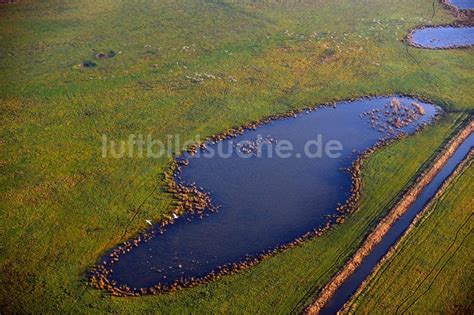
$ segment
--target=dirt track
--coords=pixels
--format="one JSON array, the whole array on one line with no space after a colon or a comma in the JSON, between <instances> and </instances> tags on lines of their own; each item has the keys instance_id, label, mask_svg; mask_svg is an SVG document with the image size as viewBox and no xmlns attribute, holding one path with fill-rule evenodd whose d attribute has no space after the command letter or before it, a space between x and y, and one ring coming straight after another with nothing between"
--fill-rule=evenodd
<instances>
[{"instance_id":1,"label":"dirt track","mask_svg":"<svg viewBox=\"0 0 474 315\"><path fill-rule=\"evenodd\" d=\"M471 150L467 157L457 167L454 171L445 181L440 188L432 198L417 215L408 228L403 234L400 239L396 242L379 262L373 270L371 275L365 279L361 285L354 294L352 298L348 301L346 303L340 311L340 313L345 314L349 313L351 305L355 298L365 290L373 278L375 273L379 271L382 267L402 245L404 240L408 238L410 234L422 220L426 220L432 213L431 206L444 194L446 190L457 177L472 164L474 155L474 149Z\"/></svg>"},{"instance_id":2,"label":"dirt track","mask_svg":"<svg viewBox=\"0 0 474 315\"><path fill-rule=\"evenodd\" d=\"M306 314L318 314L324 305L330 300L337 290L349 277L357 268L365 257L368 256L375 246L380 242L383 237L389 230L393 224L410 206L417 198L425 186L429 184L434 177L443 167L459 146L474 130L474 120L471 120L445 148L435 161L420 177L412 186L408 192L404 195L390 211L386 217L380 222L372 233L367 238L362 245L343 267L329 282L320 292L317 298L305 311Z\"/></svg>"}]
</instances>

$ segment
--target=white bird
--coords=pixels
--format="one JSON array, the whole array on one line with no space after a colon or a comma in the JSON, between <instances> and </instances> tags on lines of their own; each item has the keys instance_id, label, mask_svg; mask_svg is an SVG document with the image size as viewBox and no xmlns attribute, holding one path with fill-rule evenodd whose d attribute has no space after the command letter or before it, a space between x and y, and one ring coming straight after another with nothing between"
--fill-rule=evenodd
<instances>
[{"instance_id":1,"label":"white bird","mask_svg":"<svg viewBox=\"0 0 474 315\"><path fill-rule=\"evenodd\" d=\"M150 220L146 220L146 224L147 223L150 225L152 225L152 221Z\"/></svg>"}]
</instances>

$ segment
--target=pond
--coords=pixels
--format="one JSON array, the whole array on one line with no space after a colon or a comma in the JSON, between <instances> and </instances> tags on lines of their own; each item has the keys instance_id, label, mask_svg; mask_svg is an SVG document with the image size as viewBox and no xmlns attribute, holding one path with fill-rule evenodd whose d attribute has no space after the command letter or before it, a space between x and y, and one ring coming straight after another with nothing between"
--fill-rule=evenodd
<instances>
[{"instance_id":1,"label":"pond","mask_svg":"<svg viewBox=\"0 0 474 315\"><path fill-rule=\"evenodd\" d=\"M423 48L437 49L456 48L460 48L472 46L474 43L474 27L470 26L462 27L440 26L438 27L428 27L416 30L411 33L409 37L412 45Z\"/></svg>"},{"instance_id":2,"label":"pond","mask_svg":"<svg viewBox=\"0 0 474 315\"><path fill-rule=\"evenodd\" d=\"M347 171L362 152L386 139L402 133L412 133L421 126L430 122L439 111L438 107L412 98L398 97L376 97L338 103L334 106L309 110L288 118L278 119L232 138L217 142L208 142L206 149L200 149L196 155L184 154L187 164L175 178L178 183L188 186L194 185L211 197L213 204L218 206L219 210L193 214L188 213L176 218L172 224L152 227L151 233L156 235L147 241L131 247L130 251L111 258L108 253L103 259L102 269L107 270L106 278L117 287L123 286L132 292L145 288L141 293L155 293L154 288L168 288L173 284L185 285L219 271L220 267L247 262L291 243L336 221L341 214L337 209L351 196L352 175Z\"/></svg>"},{"instance_id":3,"label":"pond","mask_svg":"<svg viewBox=\"0 0 474 315\"><path fill-rule=\"evenodd\" d=\"M447 2L453 5L462 10L465 10L474 9L474 0L450 0Z\"/></svg>"}]
</instances>

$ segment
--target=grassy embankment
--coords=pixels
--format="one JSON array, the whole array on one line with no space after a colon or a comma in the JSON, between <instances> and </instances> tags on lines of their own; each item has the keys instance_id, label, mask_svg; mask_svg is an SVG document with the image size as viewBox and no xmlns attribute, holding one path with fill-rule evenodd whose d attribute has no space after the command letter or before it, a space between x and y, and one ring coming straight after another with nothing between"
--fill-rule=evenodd
<instances>
[{"instance_id":1,"label":"grassy embankment","mask_svg":"<svg viewBox=\"0 0 474 315\"><path fill-rule=\"evenodd\" d=\"M399 245L390 258L385 261L371 278L366 287L352 302L348 311L352 313L380 312L397 313L407 312L414 313L459 313L468 314L473 313L473 286L472 281L474 270L474 262L472 255L474 248L474 236L472 232L474 226L472 197L474 193L474 169L472 165L464 171L458 175L442 195L434 203L423 218L415 226L413 230Z\"/></svg>"},{"instance_id":2,"label":"grassy embankment","mask_svg":"<svg viewBox=\"0 0 474 315\"><path fill-rule=\"evenodd\" d=\"M452 51L424 51L406 47L401 41L407 30L432 18L432 1L325 1L285 5L212 1L24 1L18 4L0 6L0 104L1 108L0 215L0 307L3 312L24 311L155 310L170 312L191 308L197 311L287 311L310 300L307 291L320 287L353 250L388 203L416 172L418 168L448 136L457 114L452 114L438 126L377 153L364 167L364 195L360 211L343 225L321 238L279 255L245 272L208 285L168 295L135 299L116 299L86 286L85 273L103 252L146 226L145 219L159 220L167 214L173 201L163 190L161 175L170 160L141 158L101 159L101 137L104 133L112 140L128 139L129 134L153 134L154 138L165 141L168 134L180 135L182 139L192 139L197 132L203 137L269 115L324 102L372 94L408 93L420 95L440 103L451 112L471 110L474 98L472 91L474 57L472 50ZM185 77L205 72L223 78L194 83ZM453 17L438 8L432 22L443 23L452 21ZM119 53L113 58L95 61L93 52L111 50ZM85 60L93 60L98 66L90 69L78 69L73 66Z\"/></svg>"}]
</instances>

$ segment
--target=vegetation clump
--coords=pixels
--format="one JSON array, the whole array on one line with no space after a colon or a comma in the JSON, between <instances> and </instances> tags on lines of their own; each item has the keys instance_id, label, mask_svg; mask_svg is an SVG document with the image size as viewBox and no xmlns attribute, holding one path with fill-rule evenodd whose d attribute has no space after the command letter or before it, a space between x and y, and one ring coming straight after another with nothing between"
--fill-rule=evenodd
<instances>
[{"instance_id":1,"label":"vegetation clump","mask_svg":"<svg viewBox=\"0 0 474 315\"><path fill-rule=\"evenodd\" d=\"M89 60L88 60L81 62L78 66L79 68L84 69L93 68L97 66L98 65L94 62Z\"/></svg>"},{"instance_id":2,"label":"vegetation clump","mask_svg":"<svg viewBox=\"0 0 474 315\"><path fill-rule=\"evenodd\" d=\"M395 134L396 132L400 132L401 128L405 127L422 117L425 113L425 108L416 102L413 102L408 106L403 105L398 98L395 97L390 100L390 102L384 106L386 110L375 109L365 112L360 115L362 117L366 117L369 119L371 127L381 132L386 132L387 130L389 134Z\"/></svg>"},{"instance_id":3,"label":"vegetation clump","mask_svg":"<svg viewBox=\"0 0 474 315\"><path fill-rule=\"evenodd\" d=\"M95 57L98 59L106 59L115 57L116 53L112 50L108 51L110 52L99 52L95 54Z\"/></svg>"}]
</instances>

